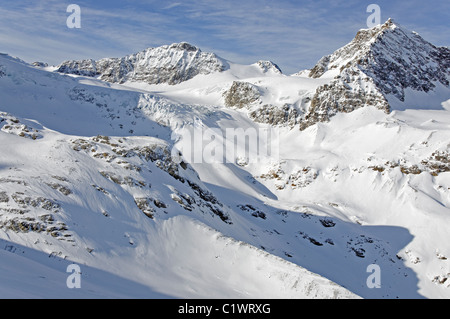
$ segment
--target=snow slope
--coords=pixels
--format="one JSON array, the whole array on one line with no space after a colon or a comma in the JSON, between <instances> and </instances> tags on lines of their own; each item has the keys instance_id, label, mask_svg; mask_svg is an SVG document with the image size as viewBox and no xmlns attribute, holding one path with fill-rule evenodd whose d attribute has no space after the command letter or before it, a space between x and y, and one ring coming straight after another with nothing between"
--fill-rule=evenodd
<instances>
[{"instance_id":1,"label":"snow slope","mask_svg":"<svg viewBox=\"0 0 450 319\"><path fill-rule=\"evenodd\" d=\"M82 80L33 69L16 59L4 56L1 63L6 75L2 79L1 126L1 234L6 262L2 267L6 270L17 269L2 280L2 297L60 297L64 298L167 297L277 298L355 297L351 292L316 274L246 243L235 240L215 230L235 224L240 229L240 216L210 193L192 168L182 166L172 161L169 145L162 137L170 141L169 130L145 116L147 111L168 102L163 97L82 84ZM80 265L83 273L82 280L88 288L74 291L65 288L65 268L72 262ZM35 268L38 274L18 285L19 277ZM117 136L91 135L92 131ZM36 288L45 281L47 289ZM25 94L16 95L20 87ZM43 256L54 257L49 262ZM121 126L117 121L126 119ZM44 278L53 278L49 283Z\"/></svg>"}]
</instances>

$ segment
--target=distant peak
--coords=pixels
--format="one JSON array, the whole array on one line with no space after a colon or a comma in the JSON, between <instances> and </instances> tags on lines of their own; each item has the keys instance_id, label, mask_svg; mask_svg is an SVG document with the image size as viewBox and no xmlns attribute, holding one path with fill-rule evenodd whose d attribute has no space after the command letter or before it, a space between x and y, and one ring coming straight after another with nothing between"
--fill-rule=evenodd
<instances>
[{"instance_id":1,"label":"distant peak","mask_svg":"<svg viewBox=\"0 0 450 319\"><path fill-rule=\"evenodd\" d=\"M128 55L122 58L107 58L96 61L92 60L72 61L66 61L57 67L57 72L71 74L94 77L98 77L103 80L111 83L138 82L144 82L150 84L155 84L166 83L173 85L186 81L200 74L208 74L217 72L221 72L229 68L228 63L213 53L202 52L199 48L186 42L180 42L153 48L149 48L134 54Z\"/></svg>"},{"instance_id":2,"label":"distant peak","mask_svg":"<svg viewBox=\"0 0 450 319\"><path fill-rule=\"evenodd\" d=\"M275 62L265 60L261 60L256 63L256 64L262 69L264 73L268 72L270 70L275 73L282 74L282 72L279 66L274 63Z\"/></svg>"},{"instance_id":3,"label":"distant peak","mask_svg":"<svg viewBox=\"0 0 450 319\"><path fill-rule=\"evenodd\" d=\"M156 47L149 47L142 51L144 52L147 51L153 51L157 50L159 51L163 50L182 51L191 52L195 52L197 51L202 52L201 49L187 42L182 42L178 43L173 43L169 45L164 45Z\"/></svg>"},{"instance_id":4,"label":"distant peak","mask_svg":"<svg viewBox=\"0 0 450 319\"><path fill-rule=\"evenodd\" d=\"M201 50L197 47L189 43L185 42L181 42L179 43L174 43L169 46L169 49L174 49L188 51L197 51Z\"/></svg>"}]
</instances>

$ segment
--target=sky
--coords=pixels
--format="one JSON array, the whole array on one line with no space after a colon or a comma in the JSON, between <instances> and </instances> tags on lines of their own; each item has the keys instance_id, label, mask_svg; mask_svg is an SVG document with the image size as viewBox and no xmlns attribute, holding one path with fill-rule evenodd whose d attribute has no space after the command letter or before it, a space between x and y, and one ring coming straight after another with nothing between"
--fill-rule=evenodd
<instances>
[{"instance_id":1,"label":"sky","mask_svg":"<svg viewBox=\"0 0 450 319\"><path fill-rule=\"evenodd\" d=\"M225 59L236 63L251 64L261 60L270 60L277 64L286 75L313 67L320 58L335 51L352 40L359 29L367 28L367 18L373 13L366 10L369 4L379 5L382 23L390 18L410 30L417 32L433 44L440 46L450 46L450 0L371 1L355 0L222 0L171 1L135 0L98 0L94 1L76 0L0 0L0 51L20 58L28 62L41 61L55 66L66 60L125 56L152 47L181 42L188 42L207 52L213 52ZM80 28L68 28L67 21L72 12L67 12L67 8L71 3L80 6Z\"/></svg>"}]
</instances>

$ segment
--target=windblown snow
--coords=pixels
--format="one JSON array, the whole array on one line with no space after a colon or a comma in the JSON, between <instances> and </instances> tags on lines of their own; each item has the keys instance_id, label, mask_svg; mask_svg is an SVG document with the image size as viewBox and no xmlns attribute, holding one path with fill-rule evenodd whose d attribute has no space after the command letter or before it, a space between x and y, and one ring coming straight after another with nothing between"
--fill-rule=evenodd
<instances>
[{"instance_id":1,"label":"windblown snow","mask_svg":"<svg viewBox=\"0 0 450 319\"><path fill-rule=\"evenodd\" d=\"M263 60L251 65L239 65L185 43L149 49L127 57L65 62L54 68L41 63L30 64L3 53L0 60L0 297L7 298L450 298L450 233L450 50L436 47L391 20L371 30L360 30L353 42L321 60L313 69L286 76L275 63ZM67 288L68 266L76 263L81 269L81 288ZM368 286L370 264L380 266L380 288ZM252 145L236 145L236 140L247 134ZM274 152L260 153L269 144ZM231 144L233 149L216 147Z\"/></svg>"}]
</instances>

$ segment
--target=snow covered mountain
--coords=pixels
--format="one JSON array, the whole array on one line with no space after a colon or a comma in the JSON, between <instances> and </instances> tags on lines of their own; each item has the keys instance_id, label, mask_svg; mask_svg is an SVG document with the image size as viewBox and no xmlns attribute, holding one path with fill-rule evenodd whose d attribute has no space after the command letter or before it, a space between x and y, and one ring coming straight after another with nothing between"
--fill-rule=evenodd
<instances>
[{"instance_id":1,"label":"snow covered mountain","mask_svg":"<svg viewBox=\"0 0 450 319\"><path fill-rule=\"evenodd\" d=\"M450 256L448 227L450 203L450 91L448 81L448 51L435 47L390 21L380 27L360 31L353 42L325 58L315 68L288 77L272 62L260 61L251 65L238 65L184 43L150 49L124 58L66 62L55 68L42 63L30 64L5 54L0 55L0 297L117 298L449 298ZM68 289L66 267L74 263L81 267L81 289ZM367 285L370 265L380 266L380 288ZM261 146L272 145L277 152L261 153Z\"/></svg>"},{"instance_id":2,"label":"snow covered mountain","mask_svg":"<svg viewBox=\"0 0 450 319\"><path fill-rule=\"evenodd\" d=\"M436 107L436 103L430 102L429 92L448 90L450 73L450 50L445 47L437 47L426 41L418 34L410 31L389 19L385 24L370 29L360 30L352 42L341 48L332 54L324 57L310 70L308 76L315 78L334 76L333 80L317 89L301 128L305 128L318 122L327 121L332 116L339 112L351 112L357 108L372 105L388 113L392 109L401 108L404 102L408 100L408 107L422 107L425 99L428 107ZM416 92L422 93L423 98L418 101Z\"/></svg>"},{"instance_id":3,"label":"snow covered mountain","mask_svg":"<svg viewBox=\"0 0 450 319\"><path fill-rule=\"evenodd\" d=\"M229 67L226 61L218 57L213 53L204 53L198 48L184 42L155 48L149 48L141 52L121 58L107 58L96 61L92 60L70 61L66 61L57 67L57 71L63 73L97 77L105 81L116 83L123 83L127 81L138 82L145 82L151 84L168 83L173 85L190 79L199 74L207 74L224 71Z\"/></svg>"}]
</instances>

